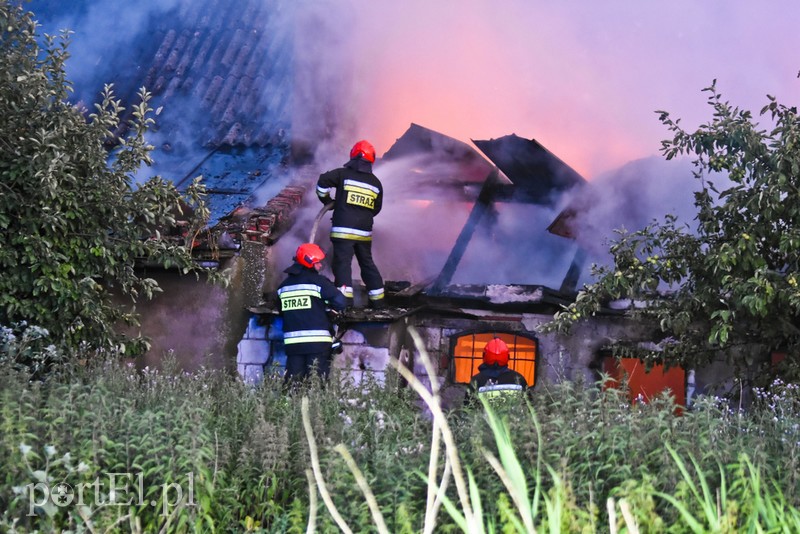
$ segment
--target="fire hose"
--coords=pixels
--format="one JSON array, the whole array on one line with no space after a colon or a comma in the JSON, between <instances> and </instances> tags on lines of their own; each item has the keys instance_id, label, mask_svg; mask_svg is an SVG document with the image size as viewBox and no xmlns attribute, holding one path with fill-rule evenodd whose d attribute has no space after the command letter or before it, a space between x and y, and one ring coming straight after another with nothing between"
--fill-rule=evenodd
<instances>
[{"instance_id":1,"label":"fire hose","mask_svg":"<svg viewBox=\"0 0 800 534\"><path fill-rule=\"evenodd\" d=\"M332 356L341 353L343 349L341 339L347 330L340 313L333 310L329 310L329 316L332 321L332 330L333 340L331 348L331 352ZM312 226L309 238L309 243L314 243L319 224L326 213L334 208L334 201L330 201L324 205L317 215Z\"/></svg>"},{"instance_id":2,"label":"fire hose","mask_svg":"<svg viewBox=\"0 0 800 534\"><path fill-rule=\"evenodd\" d=\"M317 215L313 224L312 227L309 238L309 243L314 243L318 227L321 220L325 213L333 209L334 205L334 201L330 201L324 205Z\"/></svg>"}]
</instances>

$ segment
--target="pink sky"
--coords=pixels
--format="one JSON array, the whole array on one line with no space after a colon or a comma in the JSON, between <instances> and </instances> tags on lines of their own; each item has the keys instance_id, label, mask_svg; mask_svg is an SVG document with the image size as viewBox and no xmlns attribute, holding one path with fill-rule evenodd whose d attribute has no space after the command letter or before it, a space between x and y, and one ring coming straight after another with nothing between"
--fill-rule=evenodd
<instances>
[{"instance_id":1,"label":"pink sky","mask_svg":"<svg viewBox=\"0 0 800 534\"><path fill-rule=\"evenodd\" d=\"M646 2L629 0L543 2L539 0L402 0L379 0L370 2L332 1L348 36L342 55L352 61L354 85L362 111L358 114L359 136L373 140L380 155L414 122L462 140L495 138L512 133L537 140L589 179L633 159L659 154L660 141L668 136L654 110L667 110L690 129L711 118L703 89L714 80L726 99L757 114L771 93L787 104L796 105L799 93L800 1L780 0L764 3L740 0Z\"/></svg>"},{"instance_id":2,"label":"pink sky","mask_svg":"<svg viewBox=\"0 0 800 534\"><path fill-rule=\"evenodd\" d=\"M660 142L670 134L660 123L654 110L667 110L690 129L711 118L703 91L714 79L726 99L757 114L771 93L790 106L800 101L800 30L800 0L563 0L295 0L263 0L279 14L311 13L309 25L299 29L299 42L307 47L297 53L308 62L312 101L305 102L311 116L320 114L317 105L342 107L341 146L333 147L332 161L351 146L354 136L371 140L382 155L413 122L462 140L495 138L512 133L537 140L589 179L632 160L659 154ZM64 21L77 32L72 52L90 69L97 68L86 51L98 46L96 39L118 40L146 21L148 12L164 12L175 4L191 5L195 0L141 0L119 3L126 8L123 16L109 18L105 3L97 0L85 21Z\"/></svg>"}]
</instances>

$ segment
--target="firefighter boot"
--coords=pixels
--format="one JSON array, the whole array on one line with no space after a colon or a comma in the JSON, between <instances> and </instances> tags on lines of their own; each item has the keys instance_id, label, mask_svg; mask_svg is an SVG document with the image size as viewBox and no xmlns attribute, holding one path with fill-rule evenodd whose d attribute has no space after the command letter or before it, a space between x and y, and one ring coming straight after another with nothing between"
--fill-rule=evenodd
<instances>
[{"instance_id":1,"label":"firefighter boot","mask_svg":"<svg viewBox=\"0 0 800 534\"><path fill-rule=\"evenodd\" d=\"M384 299L385 295L385 291L382 285L376 289L368 289L368 295L369 307L373 309L382 309L386 307L385 301Z\"/></svg>"},{"instance_id":2,"label":"firefighter boot","mask_svg":"<svg viewBox=\"0 0 800 534\"><path fill-rule=\"evenodd\" d=\"M384 309L386 308L386 304L384 299L378 299L376 300L369 300L369 307L373 309L378 310Z\"/></svg>"},{"instance_id":3,"label":"firefighter boot","mask_svg":"<svg viewBox=\"0 0 800 534\"><path fill-rule=\"evenodd\" d=\"M338 288L341 293L345 296L346 300L346 307L349 309L353 309L354 307L353 286L342 285L338 287Z\"/></svg>"}]
</instances>

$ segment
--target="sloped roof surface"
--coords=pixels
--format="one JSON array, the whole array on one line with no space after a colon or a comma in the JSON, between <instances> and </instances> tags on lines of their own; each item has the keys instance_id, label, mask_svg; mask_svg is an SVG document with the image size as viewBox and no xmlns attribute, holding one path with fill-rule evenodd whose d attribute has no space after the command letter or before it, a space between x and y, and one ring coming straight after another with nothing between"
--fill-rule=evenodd
<instances>
[{"instance_id":1,"label":"sloped roof surface","mask_svg":"<svg viewBox=\"0 0 800 534\"><path fill-rule=\"evenodd\" d=\"M534 139L526 139L513 134L496 139L486 140L473 140L473 142L514 184L513 201L552 205L560 194L572 188L586 183L584 178Z\"/></svg>"},{"instance_id":2,"label":"sloped roof surface","mask_svg":"<svg viewBox=\"0 0 800 534\"><path fill-rule=\"evenodd\" d=\"M115 97L121 99L129 118L139 100L136 93L144 86L154 96L151 105L156 111L155 124L147 139L156 146L153 166L143 172L169 178L182 190L197 176L202 174L211 215L210 226L250 200L268 181L276 194L286 179L284 164L289 155L292 94L293 28L287 6L278 0L195 0L159 4L155 2L129 3L114 9L125 21L114 21L102 0L34 0L31 7L47 33L54 33L63 27L75 31L73 47L79 54L71 58L77 75L75 94L89 109L104 84L113 82Z\"/></svg>"},{"instance_id":3,"label":"sloped roof surface","mask_svg":"<svg viewBox=\"0 0 800 534\"><path fill-rule=\"evenodd\" d=\"M122 100L129 114L138 100L136 94L143 85L153 96L152 106L160 109L156 122L156 128L173 129L178 134L190 130L198 143L204 147L235 146L260 147L282 143L289 133L292 86L292 26L287 5L277 0L194 0L162 5L159 9L129 3L119 16L131 16L130 29L124 37L108 35L108 42L98 42L109 29L92 23L91 14L99 8L99 1L77 0L71 12L57 2L36 0L32 6L38 18L76 30L75 42L89 42L95 63L85 75L93 79L79 79L76 95L89 106L105 83L113 83L115 95ZM51 32L57 29L44 25Z\"/></svg>"},{"instance_id":4,"label":"sloped roof surface","mask_svg":"<svg viewBox=\"0 0 800 534\"><path fill-rule=\"evenodd\" d=\"M259 0L239 0L233 5L227 0L197 0L182 7L171 17L161 23L155 36L160 44L153 57L143 84L160 97L160 104L168 108L171 102L183 98L189 98L207 120L202 137L206 145L262 146L280 143L289 126L288 110L291 88L286 83L291 66L290 29L282 28L276 3Z\"/></svg>"},{"instance_id":5,"label":"sloped roof surface","mask_svg":"<svg viewBox=\"0 0 800 534\"><path fill-rule=\"evenodd\" d=\"M180 189L187 187L195 176L201 175L207 191L206 199L210 213L209 227L216 225L219 220L247 202L256 190L264 186L268 180L282 176L282 152L276 151L241 149L233 149L222 151L212 151L198 165L182 178L176 178L175 185Z\"/></svg>"}]
</instances>

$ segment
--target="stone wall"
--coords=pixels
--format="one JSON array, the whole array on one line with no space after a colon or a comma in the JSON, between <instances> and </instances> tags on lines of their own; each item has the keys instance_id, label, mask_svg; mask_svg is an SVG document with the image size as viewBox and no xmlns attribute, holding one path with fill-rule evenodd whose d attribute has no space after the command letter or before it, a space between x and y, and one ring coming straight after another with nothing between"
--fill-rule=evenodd
<instances>
[{"instance_id":1,"label":"stone wall","mask_svg":"<svg viewBox=\"0 0 800 534\"><path fill-rule=\"evenodd\" d=\"M646 341L646 332L621 316L600 317L577 324L569 334L541 333L541 326L551 320L552 314L508 314L499 319L483 312L473 311L475 318L455 317L432 313L414 315L391 322L367 322L350 325L342 338L343 352L335 357L333 365L357 384L370 380L383 383L392 358L398 359L407 367L430 389L431 385L418 347L412 336L412 329L419 335L426 353L434 364L445 405L456 406L463 397L465 385L452 383L450 379L452 342L455 336L469 332L494 331L516 333L534 337L538 340L539 352L537 356L537 385L568 380L594 384L600 379L600 359L611 340L634 336ZM281 372L285 361L280 332L259 324L257 316L253 316L240 344L238 360L240 374L248 380L257 381L261 378L260 368L271 358L274 372ZM714 393L738 387L730 367L720 361L690 374L696 385L695 393Z\"/></svg>"}]
</instances>

